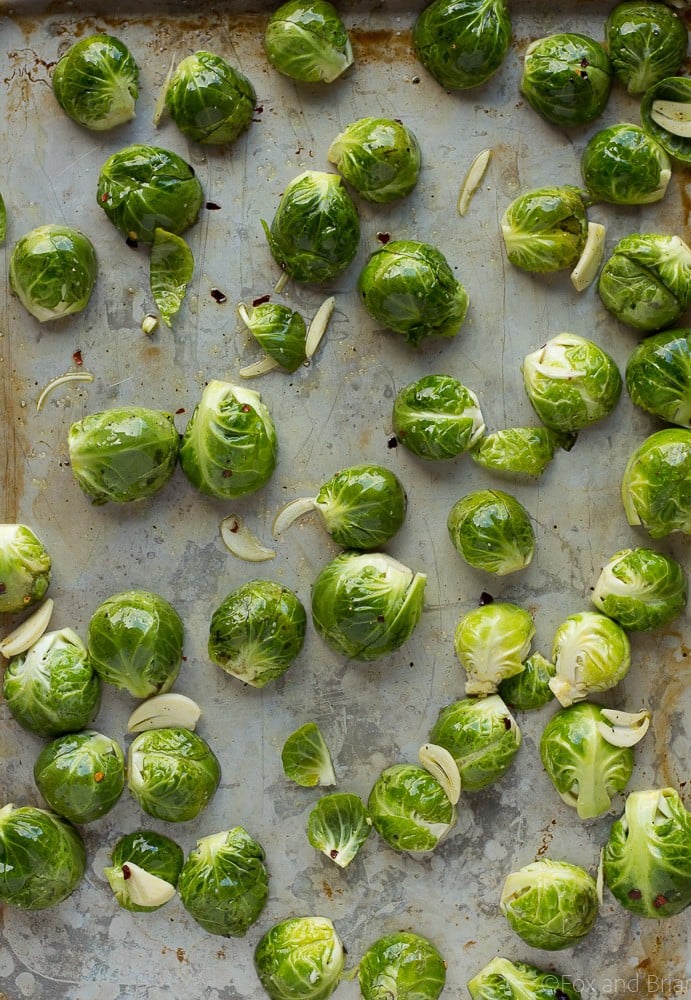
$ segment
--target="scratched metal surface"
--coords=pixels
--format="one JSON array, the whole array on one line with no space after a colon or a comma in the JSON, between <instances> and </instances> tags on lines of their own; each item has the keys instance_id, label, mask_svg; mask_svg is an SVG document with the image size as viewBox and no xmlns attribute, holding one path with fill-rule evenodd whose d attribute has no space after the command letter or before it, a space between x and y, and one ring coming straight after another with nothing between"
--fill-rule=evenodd
<instances>
[{"instance_id":1,"label":"scratched metal surface","mask_svg":"<svg viewBox=\"0 0 691 1000\"><path fill-rule=\"evenodd\" d=\"M119 910L101 873L110 846L123 833L148 821L126 794L111 814L83 829L89 855L88 876L67 902L36 915L4 909L0 939L0 990L6 998L130 1000L257 998L262 994L252 967L253 944L272 923L291 914L319 913L332 917L354 963L375 937L405 927L434 939L448 961L447 997L464 996L465 982L497 952L571 974L586 996L669 997L689 986L688 914L662 923L634 920L607 895L597 927L581 946L553 955L524 947L497 913L500 887L508 871L541 855L574 861L594 872L613 815L582 824L557 797L538 762L537 741L552 708L518 716L525 740L510 774L487 792L461 798L458 826L436 853L422 860L396 855L374 836L343 873L308 846L303 827L317 793L292 787L282 777L279 752L287 733L311 718L319 723L333 752L340 789L366 795L383 766L414 758L440 708L464 693L451 643L455 623L485 592L529 606L536 620L535 648L548 653L554 628L566 615L589 606L589 591L609 553L650 540L626 524L618 495L628 452L657 425L623 398L614 416L583 433L573 452L560 454L537 485L495 480L464 456L448 464L423 465L391 442L390 409L397 389L425 371L448 371L477 391L490 429L534 421L520 382L522 356L562 329L592 336L623 366L637 338L606 315L593 289L578 297L565 276L537 280L505 265L497 224L508 201L522 190L554 182L579 183L579 154L594 128L617 120L638 120L636 103L616 89L599 125L564 133L541 122L520 99L517 84L523 51L531 39L562 27L601 35L608 4L515 4L513 44L502 71L487 86L464 95L445 95L410 55L410 28L420 4L342 5L354 38L357 65L329 89L299 88L267 68L261 50L262 9L233 3L198 15L193 4L0 4L2 104L0 187L10 209L3 275L13 241L34 225L61 220L84 229L96 243L101 268L95 293L85 313L55 326L41 326L28 317L3 281L0 322L0 499L4 521L22 520L38 529L54 557L55 627L70 625L82 635L98 602L130 586L157 590L175 603L186 624L186 661L176 688L199 699L204 712L201 728L223 763L222 787L198 820L165 829L188 851L199 837L241 823L265 845L271 876L270 903L243 941L212 937L194 924L177 901L144 918ZM92 508L71 479L65 444L69 424L86 413L117 404L143 404L176 412L181 431L208 378L232 379L257 354L235 321L234 304L272 291L277 275L258 220L270 217L286 182L305 168L328 169L325 152L336 133L354 118L379 113L403 118L421 140L425 165L417 192L400 204L380 209L361 204L363 237L357 261L332 289L288 287L283 298L311 315L327 290L337 296L335 319L315 363L291 376L270 374L254 382L279 423L280 460L275 476L262 493L228 505L201 497L180 474L153 500L136 506ZM253 568L226 553L217 530L222 516L235 508L267 542L273 513L285 499L312 493L335 469L363 459L384 463L399 475L410 493L408 521L388 551L428 576L425 613L415 636L400 652L371 665L345 664L310 631L302 655L284 678L260 692L244 687L210 663L205 651L210 615L228 591L254 575L277 579L294 588L307 606L311 581L336 548L310 519L291 529L276 547L276 560ZM98 169L110 153L133 141L156 142L187 156L219 211L206 211L188 236L198 264L188 298L173 328L145 338L138 324L150 307L145 252L129 250L95 204ZM353 292L359 268L383 232L439 244L471 294L470 315L456 340L427 343L416 353L369 321ZM689 714L688 618L668 630L634 638L630 675L602 701L630 710L652 708L653 729L639 749L631 788L682 784L688 776ZM187 143L170 121L151 127L152 103L170 60L199 48L221 52L248 73L258 93L257 121L231 149L212 152ZM61 115L52 97L49 69L70 42L94 30L108 30L126 39L142 70L137 120L107 135L87 133ZM461 494L491 482L513 491L536 520L537 554L530 569L499 581L464 567L446 537L446 512ZM608 224L608 247L628 232L649 229L688 233L688 176L677 170L662 206L592 212ZM41 741L23 732L0 704L0 799L39 803L31 774ZM489 146L495 151L488 174L464 220L454 212L460 181L475 152ZM77 349L94 384L63 387L36 413L36 396L51 378L73 367ZM123 740L131 700L108 690L96 726ZM688 564L688 541L676 536L657 546ZM343 1000L359 993L353 982L338 987ZM228 295L224 305L211 298L214 287Z\"/></svg>"}]
</instances>

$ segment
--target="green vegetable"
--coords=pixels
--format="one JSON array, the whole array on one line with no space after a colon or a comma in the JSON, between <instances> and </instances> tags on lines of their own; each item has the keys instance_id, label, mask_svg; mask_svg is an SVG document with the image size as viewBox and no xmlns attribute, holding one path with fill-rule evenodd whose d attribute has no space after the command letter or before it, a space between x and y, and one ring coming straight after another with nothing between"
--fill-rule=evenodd
<instances>
[{"instance_id":1,"label":"green vegetable","mask_svg":"<svg viewBox=\"0 0 691 1000\"><path fill-rule=\"evenodd\" d=\"M134 900L131 884L131 866L136 865L150 875L167 883L174 888L177 886L185 855L179 845L165 835L149 830L139 830L119 838L111 853L112 864L103 870L119 905L128 911L137 912L151 912L160 908L161 904L149 905Z\"/></svg>"},{"instance_id":2,"label":"green vegetable","mask_svg":"<svg viewBox=\"0 0 691 1000\"><path fill-rule=\"evenodd\" d=\"M574 268L584 249L587 237L588 222L584 197L585 192L574 186L565 185L557 187L544 187L527 192L514 199L506 209L501 221L501 231L508 259L514 265L531 272L545 273Z\"/></svg>"},{"instance_id":3,"label":"green vegetable","mask_svg":"<svg viewBox=\"0 0 691 1000\"><path fill-rule=\"evenodd\" d=\"M631 663L630 643L626 633L619 624L599 612L583 611L569 616L556 629L553 642L552 657L556 669L555 676L550 682L550 687L563 707L567 707L574 702L587 698L589 694L608 690L616 685L627 673Z\"/></svg>"},{"instance_id":4,"label":"green vegetable","mask_svg":"<svg viewBox=\"0 0 691 1000\"><path fill-rule=\"evenodd\" d=\"M639 126L630 124L616 124L600 131L591 137L584 150L581 159L581 170L584 181L593 199L618 204L633 205L648 204L661 200L665 195L671 176L671 163L667 154L660 144Z\"/></svg>"},{"instance_id":5,"label":"green vegetable","mask_svg":"<svg viewBox=\"0 0 691 1000\"><path fill-rule=\"evenodd\" d=\"M62 55L54 69L52 79L53 92L60 107L72 120L85 127L97 131L106 131L135 118L135 105L138 97L139 71L133 55L122 41L108 34L94 34L81 39L75 43Z\"/></svg>"},{"instance_id":6,"label":"green vegetable","mask_svg":"<svg viewBox=\"0 0 691 1000\"><path fill-rule=\"evenodd\" d=\"M472 1000L581 1000L581 994L569 979L554 972L545 972L533 966L520 962L514 962L502 957L495 957L466 984Z\"/></svg>"},{"instance_id":7,"label":"green vegetable","mask_svg":"<svg viewBox=\"0 0 691 1000\"><path fill-rule=\"evenodd\" d=\"M498 685L498 692L507 704L518 710L528 710L540 708L549 703L554 697L553 693L549 686L550 680L555 676L556 670L554 664L539 653L534 653L523 664L524 670L504 680Z\"/></svg>"},{"instance_id":8,"label":"green vegetable","mask_svg":"<svg viewBox=\"0 0 691 1000\"><path fill-rule=\"evenodd\" d=\"M455 336L465 319L469 302L468 294L456 277L442 252L429 244L411 240L394 240L380 247L371 254L358 278L358 290L361 300L369 314L388 329L403 335L407 343L417 347L426 338L436 336L451 338Z\"/></svg>"},{"instance_id":9,"label":"green vegetable","mask_svg":"<svg viewBox=\"0 0 691 1000\"><path fill-rule=\"evenodd\" d=\"M330 919L317 916L300 916L286 919L271 927L258 942L254 954L254 965L261 984L271 1000L327 1000L340 982L345 961L344 947Z\"/></svg>"},{"instance_id":10,"label":"green vegetable","mask_svg":"<svg viewBox=\"0 0 691 1000\"><path fill-rule=\"evenodd\" d=\"M334 6L326 0L289 0L270 15L264 34L264 46L267 57L272 66L282 74L296 81L306 83L331 83L343 74L353 62L353 52L347 29Z\"/></svg>"},{"instance_id":11,"label":"green vegetable","mask_svg":"<svg viewBox=\"0 0 691 1000\"><path fill-rule=\"evenodd\" d=\"M37 227L20 238L15 244L11 253L9 267L9 284L28 312L42 323L60 319L85 310L96 282L97 266L95 250L90 238L68 225L50 224Z\"/></svg>"},{"instance_id":12,"label":"green vegetable","mask_svg":"<svg viewBox=\"0 0 691 1000\"><path fill-rule=\"evenodd\" d=\"M230 937L243 937L259 917L268 899L268 873L264 863L265 853L261 845L249 835L242 826L236 827L201 838L186 859L180 875L178 888L183 906L200 926L210 933Z\"/></svg>"},{"instance_id":13,"label":"green vegetable","mask_svg":"<svg viewBox=\"0 0 691 1000\"><path fill-rule=\"evenodd\" d=\"M97 188L97 201L111 222L132 243L152 243L157 227L179 236L195 222L203 201L203 191L192 167L175 152L149 145L134 144L111 155L100 170Z\"/></svg>"},{"instance_id":14,"label":"green vegetable","mask_svg":"<svg viewBox=\"0 0 691 1000\"><path fill-rule=\"evenodd\" d=\"M270 226L262 219L262 223L271 254L276 262L290 277L300 282L325 282L340 276L349 266L356 254L360 239L360 224L356 208L339 175L316 171L304 171L286 186Z\"/></svg>"},{"instance_id":15,"label":"green vegetable","mask_svg":"<svg viewBox=\"0 0 691 1000\"><path fill-rule=\"evenodd\" d=\"M266 355L276 361L280 367L289 372L295 372L306 360L305 348L307 332L305 321L300 313L285 305L266 302L253 307L250 314L245 309L241 318Z\"/></svg>"},{"instance_id":16,"label":"green vegetable","mask_svg":"<svg viewBox=\"0 0 691 1000\"><path fill-rule=\"evenodd\" d=\"M260 579L247 582L229 594L212 615L208 643L209 658L226 672L255 687L260 688L284 674L299 654L304 642L306 627L306 611L298 598L289 588L274 582Z\"/></svg>"},{"instance_id":17,"label":"green vegetable","mask_svg":"<svg viewBox=\"0 0 691 1000\"><path fill-rule=\"evenodd\" d=\"M691 429L691 329L685 328L665 331L645 338L641 341L630 356L626 366L625 377L626 388L633 403L664 421Z\"/></svg>"},{"instance_id":18,"label":"green vegetable","mask_svg":"<svg viewBox=\"0 0 691 1000\"><path fill-rule=\"evenodd\" d=\"M225 381L211 380L205 388L184 432L180 449L180 463L184 473L192 484L204 494L221 499L230 499L256 492L269 481L277 461L277 436L270 412L258 393Z\"/></svg>"},{"instance_id":19,"label":"green vegetable","mask_svg":"<svg viewBox=\"0 0 691 1000\"><path fill-rule=\"evenodd\" d=\"M311 787L335 784L335 777L330 752L317 723L308 722L289 735L283 746L281 754L282 767L286 777L302 787Z\"/></svg>"},{"instance_id":20,"label":"green vegetable","mask_svg":"<svg viewBox=\"0 0 691 1000\"><path fill-rule=\"evenodd\" d=\"M678 72L682 66L687 53L688 31L682 18L667 5L645 0L626 0L614 7L608 16L605 27L606 43L616 77L625 86L629 94L642 94L656 83Z\"/></svg>"},{"instance_id":21,"label":"green vegetable","mask_svg":"<svg viewBox=\"0 0 691 1000\"><path fill-rule=\"evenodd\" d=\"M111 409L90 414L69 426L68 447L72 473L81 490L98 506L107 502L126 503L151 497L165 486L175 471L179 449L179 438L172 413L136 406Z\"/></svg>"},{"instance_id":22,"label":"green vegetable","mask_svg":"<svg viewBox=\"0 0 691 1000\"><path fill-rule=\"evenodd\" d=\"M639 234L635 233L619 241L600 273L598 291L604 306L620 321L645 333L657 331L674 323L691 303L691 249L679 237L652 233Z\"/></svg>"},{"instance_id":23,"label":"green vegetable","mask_svg":"<svg viewBox=\"0 0 691 1000\"><path fill-rule=\"evenodd\" d=\"M350 123L332 142L326 156L347 182L366 200L377 203L389 203L410 193L417 183L421 166L421 151L416 136L401 122L395 119L368 117Z\"/></svg>"},{"instance_id":24,"label":"green vegetable","mask_svg":"<svg viewBox=\"0 0 691 1000\"><path fill-rule=\"evenodd\" d=\"M411 637L422 615L426 576L409 568L384 553L364 553L345 551L335 558L319 573L312 587L312 618L316 631L335 652L354 660L371 661L395 651Z\"/></svg>"},{"instance_id":25,"label":"green vegetable","mask_svg":"<svg viewBox=\"0 0 691 1000\"><path fill-rule=\"evenodd\" d=\"M415 933L400 931L377 939L367 948L358 965L358 981L363 1000L438 1000L446 981L446 964L439 951L431 941Z\"/></svg>"},{"instance_id":26,"label":"green vegetable","mask_svg":"<svg viewBox=\"0 0 691 1000\"><path fill-rule=\"evenodd\" d=\"M204 739L195 733L178 727L167 727L143 732L136 736L130 746L127 769L127 783L129 789L141 808L150 816L168 822L180 822L193 819L205 808L217 789L221 775L220 765L214 753Z\"/></svg>"},{"instance_id":27,"label":"green vegetable","mask_svg":"<svg viewBox=\"0 0 691 1000\"><path fill-rule=\"evenodd\" d=\"M513 929L527 945L546 950L558 950L574 946L592 930L598 915L598 895L595 881L584 869L571 863L543 858L509 874L504 882L499 907Z\"/></svg>"},{"instance_id":28,"label":"green vegetable","mask_svg":"<svg viewBox=\"0 0 691 1000\"><path fill-rule=\"evenodd\" d=\"M186 243L182 238L157 227L154 231L150 260L150 284L153 297L164 323L170 328L172 324L172 318L178 313L186 294L187 287L192 277L194 268L194 256Z\"/></svg>"},{"instance_id":29,"label":"green vegetable","mask_svg":"<svg viewBox=\"0 0 691 1000\"><path fill-rule=\"evenodd\" d=\"M125 757L119 745L111 738L93 730L86 730L79 733L61 735L47 744L36 759L33 772L39 792L55 812L76 824L90 823L108 813L119 800L125 785Z\"/></svg>"},{"instance_id":30,"label":"green vegetable","mask_svg":"<svg viewBox=\"0 0 691 1000\"><path fill-rule=\"evenodd\" d=\"M501 576L524 569L532 562L535 546L535 537L530 516L521 503L510 494L497 490L478 490L465 495L452 506L447 519L447 526L452 543L458 552L467 563L475 568Z\"/></svg>"},{"instance_id":31,"label":"green vegetable","mask_svg":"<svg viewBox=\"0 0 691 1000\"><path fill-rule=\"evenodd\" d=\"M370 834L372 822L364 805L358 796L350 793L332 793L321 797L310 812L307 823L307 835L310 845L320 851L341 868L347 867L357 854Z\"/></svg>"},{"instance_id":32,"label":"green vegetable","mask_svg":"<svg viewBox=\"0 0 691 1000\"><path fill-rule=\"evenodd\" d=\"M674 532L691 533L691 431L683 428L668 428L654 433L645 439L631 455L627 463L622 480L621 492L624 509L629 525L642 525L652 539L662 538Z\"/></svg>"},{"instance_id":33,"label":"green vegetable","mask_svg":"<svg viewBox=\"0 0 691 1000\"><path fill-rule=\"evenodd\" d=\"M0 613L16 613L34 605L44 596L50 583L52 560L43 543L30 527L20 524L0 524Z\"/></svg>"},{"instance_id":34,"label":"green vegetable","mask_svg":"<svg viewBox=\"0 0 691 1000\"><path fill-rule=\"evenodd\" d=\"M641 117L645 129L665 150L669 155L679 162L688 165L691 161L691 128L688 124L691 120L691 80L685 76L669 76L652 85L645 93L641 106Z\"/></svg>"},{"instance_id":35,"label":"green vegetable","mask_svg":"<svg viewBox=\"0 0 691 1000\"><path fill-rule=\"evenodd\" d=\"M512 603L492 602L475 608L463 615L456 627L454 638L455 652L467 676L465 688L467 694L484 696L496 692L501 681L523 671L525 659L528 655L535 628L532 617L528 611Z\"/></svg>"},{"instance_id":36,"label":"green vegetable","mask_svg":"<svg viewBox=\"0 0 691 1000\"><path fill-rule=\"evenodd\" d=\"M30 910L37 910L55 905L71 894L81 880L86 868L86 853L80 833L68 823L53 813L30 806L16 807L11 803L0 808L0 900L9 905Z\"/></svg>"},{"instance_id":37,"label":"green vegetable","mask_svg":"<svg viewBox=\"0 0 691 1000\"><path fill-rule=\"evenodd\" d=\"M143 590L131 590L112 595L99 605L88 622L87 645L92 665L103 681L128 692L136 698L144 698L170 690L179 672L182 660L184 626L178 613L166 599L155 593Z\"/></svg>"},{"instance_id":38,"label":"green vegetable","mask_svg":"<svg viewBox=\"0 0 691 1000\"><path fill-rule=\"evenodd\" d=\"M601 611L629 631L640 631L660 628L670 623L684 611L687 598L687 578L683 568L674 558L646 548L622 549L614 554L602 569L591 596L593 604Z\"/></svg>"},{"instance_id":39,"label":"green vegetable","mask_svg":"<svg viewBox=\"0 0 691 1000\"><path fill-rule=\"evenodd\" d=\"M521 92L532 108L548 122L564 127L582 125L598 117L604 109L608 99L613 77L613 69L608 55L600 44L588 36L578 33L556 33L531 42L525 52L523 74L520 85Z\"/></svg>"},{"instance_id":40,"label":"green vegetable","mask_svg":"<svg viewBox=\"0 0 691 1000\"><path fill-rule=\"evenodd\" d=\"M439 84L447 90L464 90L483 84L499 70L507 53L511 40L511 23L509 7L503 0L435 0L419 14L413 29L413 46L418 59Z\"/></svg>"},{"instance_id":41,"label":"green vegetable","mask_svg":"<svg viewBox=\"0 0 691 1000\"><path fill-rule=\"evenodd\" d=\"M190 140L204 144L219 145L233 142L251 123L256 103L256 94L253 86L246 76L220 56L207 51L198 51L184 59L178 64L166 88L165 105L172 119L183 134Z\"/></svg>"},{"instance_id":42,"label":"green vegetable","mask_svg":"<svg viewBox=\"0 0 691 1000\"><path fill-rule=\"evenodd\" d=\"M482 790L500 779L511 765L520 747L522 738L519 727L503 700L497 693L483 698L467 698L451 703L440 710L438 717L429 734L429 742L443 747L454 757L460 773L462 793Z\"/></svg>"},{"instance_id":43,"label":"green vegetable","mask_svg":"<svg viewBox=\"0 0 691 1000\"><path fill-rule=\"evenodd\" d=\"M575 442L575 434L563 434L546 427L513 427L494 432L481 436L471 451L472 458L481 466L493 472L518 476L537 478L542 475L553 458L557 448L569 451Z\"/></svg>"},{"instance_id":44,"label":"green vegetable","mask_svg":"<svg viewBox=\"0 0 691 1000\"><path fill-rule=\"evenodd\" d=\"M429 460L449 459L473 448L484 432L485 426L477 395L451 376L431 374L423 376L399 390L394 402L392 422L397 439L411 452L421 458Z\"/></svg>"},{"instance_id":45,"label":"green vegetable","mask_svg":"<svg viewBox=\"0 0 691 1000\"><path fill-rule=\"evenodd\" d=\"M640 916L653 919L667 918L683 912L691 903L691 813L686 810L678 791L670 787L632 792L628 795L623 815L613 823L603 854L603 870L605 883L620 904L628 910Z\"/></svg>"},{"instance_id":46,"label":"green vegetable","mask_svg":"<svg viewBox=\"0 0 691 1000\"><path fill-rule=\"evenodd\" d=\"M439 781L423 767L413 764L398 764L387 768L380 774L370 792L367 807L374 827L385 842L396 851L420 853L432 851L455 825L457 817L455 805L451 802Z\"/></svg>"}]
</instances>

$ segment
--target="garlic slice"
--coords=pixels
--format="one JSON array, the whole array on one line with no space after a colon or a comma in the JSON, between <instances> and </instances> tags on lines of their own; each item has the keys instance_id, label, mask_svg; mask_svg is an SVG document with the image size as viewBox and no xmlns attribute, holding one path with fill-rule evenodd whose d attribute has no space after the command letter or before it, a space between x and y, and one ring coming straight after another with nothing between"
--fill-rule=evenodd
<instances>
[{"instance_id":1,"label":"garlic slice","mask_svg":"<svg viewBox=\"0 0 691 1000\"><path fill-rule=\"evenodd\" d=\"M456 805L460 799L461 789L461 776L455 760L448 750L436 744L427 743L420 748L418 756L421 765L438 780L452 804Z\"/></svg>"},{"instance_id":2,"label":"garlic slice","mask_svg":"<svg viewBox=\"0 0 691 1000\"><path fill-rule=\"evenodd\" d=\"M127 862L121 866L130 901L138 906L153 907L160 907L172 899L175 894L175 888L172 884L148 871L132 862Z\"/></svg>"},{"instance_id":3,"label":"garlic slice","mask_svg":"<svg viewBox=\"0 0 691 1000\"><path fill-rule=\"evenodd\" d=\"M650 114L652 119L656 124L670 133L681 138L691 138L691 102L681 102L660 99L653 101Z\"/></svg>"},{"instance_id":4,"label":"garlic slice","mask_svg":"<svg viewBox=\"0 0 691 1000\"><path fill-rule=\"evenodd\" d=\"M166 108L166 96L169 85L174 72L178 54L174 53L172 57L170 65L165 78L158 92L154 107L154 112L152 118L152 124L157 128Z\"/></svg>"},{"instance_id":5,"label":"garlic slice","mask_svg":"<svg viewBox=\"0 0 691 1000\"><path fill-rule=\"evenodd\" d=\"M220 524L221 537L227 549L239 558L249 562L257 562L266 561L275 557L276 551L267 547L246 527L242 518L236 514L231 514L224 518Z\"/></svg>"},{"instance_id":6,"label":"garlic slice","mask_svg":"<svg viewBox=\"0 0 691 1000\"><path fill-rule=\"evenodd\" d=\"M93 374L86 372L68 372L51 380L43 389L40 394L36 404L36 411L39 412L42 408L46 398L49 394L62 385L74 382L93 382L94 378Z\"/></svg>"},{"instance_id":7,"label":"garlic slice","mask_svg":"<svg viewBox=\"0 0 691 1000\"><path fill-rule=\"evenodd\" d=\"M334 311L335 307L335 297L331 296L324 300L314 316L309 326L306 337L305 346L305 355L307 360L310 360L316 352L325 334Z\"/></svg>"},{"instance_id":8,"label":"garlic slice","mask_svg":"<svg viewBox=\"0 0 691 1000\"><path fill-rule=\"evenodd\" d=\"M461 217L465 215L473 196L481 183L489 164L492 154L492 150L488 148L481 151L474 158L470 166L462 184L457 206L458 213Z\"/></svg>"},{"instance_id":9,"label":"garlic slice","mask_svg":"<svg viewBox=\"0 0 691 1000\"><path fill-rule=\"evenodd\" d=\"M583 251L570 276L571 283L576 290L580 292L588 288L596 278L604 257L606 229L602 224L594 222L588 222L586 242Z\"/></svg>"},{"instance_id":10,"label":"garlic slice","mask_svg":"<svg viewBox=\"0 0 691 1000\"><path fill-rule=\"evenodd\" d=\"M629 713L621 711L606 709L602 709L602 714L610 725L602 722L597 723L598 731L605 741L614 746L621 747L631 747L637 744L646 734L650 725L651 713L646 710L636 713Z\"/></svg>"},{"instance_id":11,"label":"garlic slice","mask_svg":"<svg viewBox=\"0 0 691 1000\"><path fill-rule=\"evenodd\" d=\"M192 699L182 694L169 692L151 697L138 705L130 715L127 725L128 733L139 733L150 730L171 727L178 727L193 731L201 715L201 709Z\"/></svg>"},{"instance_id":12,"label":"garlic slice","mask_svg":"<svg viewBox=\"0 0 691 1000\"><path fill-rule=\"evenodd\" d=\"M598 902L600 907L603 907L604 903L604 848L601 848L599 856L599 861L596 876L596 889Z\"/></svg>"},{"instance_id":13,"label":"garlic slice","mask_svg":"<svg viewBox=\"0 0 691 1000\"><path fill-rule=\"evenodd\" d=\"M280 367L278 362L267 354L263 358L251 364L240 369L238 373L241 378L252 378L266 373Z\"/></svg>"},{"instance_id":14,"label":"garlic slice","mask_svg":"<svg viewBox=\"0 0 691 1000\"><path fill-rule=\"evenodd\" d=\"M297 498L289 502L278 511L272 525L272 535L275 539L298 518L316 509L316 502L315 498L302 497L303 498Z\"/></svg>"},{"instance_id":15,"label":"garlic slice","mask_svg":"<svg viewBox=\"0 0 691 1000\"><path fill-rule=\"evenodd\" d=\"M0 642L0 654L8 659L24 652L40 639L47 629L51 619L54 605L53 599L48 598L26 619Z\"/></svg>"},{"instance_id":16,"label":"garlic slice","mask_svg":"<svg viewBox=\"0 0 691 1000\"><path fill-rule=\"evenodd\" d=\"M288 283L290 279L289 274L285 271L283 271L276 283L274 287L274 293L279 294L283 292Z\"/></svg>"}]
</instances>

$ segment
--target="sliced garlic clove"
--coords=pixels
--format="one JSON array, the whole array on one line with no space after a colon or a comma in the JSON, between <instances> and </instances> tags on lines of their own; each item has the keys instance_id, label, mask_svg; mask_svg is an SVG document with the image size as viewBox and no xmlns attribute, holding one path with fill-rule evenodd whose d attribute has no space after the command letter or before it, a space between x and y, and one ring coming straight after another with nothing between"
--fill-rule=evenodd
<instances>
[{"instance_id":1,"label":"sliced garlic clove","mask_svg":"<svg viewBox=\"0 0 691 1000\"><path fill-rule=\"evenodd\" d=\"M300 517L316 509L316 498L303 497L294 499L282 507L277 513L274 519L272 527L272 536L276 539L285 530L289 527Z\"/></svg>"},{"instance_id":2,"label":"sliced garlic clove","mask_svg":"<svg viewBox=\"0 0 691 1000\"><path fill-rule=\"evenodd\" d=\"M152 124L157 128L166 109L166 97L168 88L174 72L178 54L174 53L172 57L170 65L165 78L158 92L154 106L154 111L152 117Z\"/></svg>"},{"instance_id":3,"label":"sliced garlic clove","mask_svg":"<svg viewBox=\"0 0 691 1000\"><path fill-rule=\"evenodd\" d=\"M154 696L139 704L130 715L127 726L128 732L133 733L138 733L150 730L171 727L178 727L193 731L201 715L201 709L192 699L184 695L170 692Z\"/></svg>"},{"instance_id":4,"label":"sliced garlic clove","mask_svg":"<svg viewBox=\"0 0 691 1000\"><path fill-rule=\"evenodd\" d=\"M650 114L653 121L668 132L682 138L691 138L691 102L681 102L660 99L653 101Z\"/></svg>"},{"instance_id":5,"label":"sliced garlic clove","mask_svg":"<svg viewBox=\"0 0 691 1000\"><path fill-rule=\"evenodd\" d=\"M457 206L458 214L464 216L469 206L473 196L478 188L485 174L492 155L492 149L484 149L476 155L470 166L462 184Z\"/></svg>"},{"instance_id":6,"label":"sliced garlic clove","mask_svg":"<svg viewBox=\"0 0 691 1000\"><path fill-rule=\"evenodd\" d=\"M256 377L274 370L280 366L279 363L268 355L264 355L266 356L251 364L240 369L238 373L241 378L251 378Z\"/></svg>"},{"instance_id":7,"label":"sliced garlic clove","mask_svg":"<svg viewBox=\"0 0 691 1000\"><path fill-rule=\"evenodd\" d=\"M46 399L53 391L63 385L75 382L86 382L90 383L94 381L94 376L89 372L68 372L51 380L42 390L37 400L36 407L37 413L41 410Z\"/></svg>"},{"instance_id":8,"label":"sliced garlic clove","mask_svg":"<svg viewBox=\"0 0 691 1000\"><path fill-rule=\"evenodd\" d=\"M548 680L548 685L555 697L563 707L568 707L578 699L575 685L563 676L556 675Z\"/></svg>"},{"instance_id":9,"label":"sliced garlic clove","mask_svg":"<svg viewBox=\"0 0 691 1000\"><path fill-rule=\"evenodd\" d=\"M37 642L46 631L52 616L54 604L53 599L48 598L43 604L15 629L6 636L0 643L0 654L8 659L24 652Z\"/></svg>"},{"instance_id":10,"label":"sliced garlic clove","mask_svg":"<svg viewBox=\"0 0 691 1000\"><path fill-rule=\"evenodd\" d=\"M172 884L148 871L132 862L128 862L122 865L122 871L130 901L138 906L153 907L161 907L175 896L175 888Z\"/></svg>"},{"instance_id":11,"label":"sliced garlic clove","mask_svg":"<svg viewBox=\"0 0 691 1000\"><path fill-rule=\"evenodd\" d=\"M275 557L276 551L267 547L247 528L239 515L230 514L221 521L220 528L221 537L227 549L237 557L250 562L257 562L266 561Z\"/></svg>"},{"instance_id":12,"label":"sliced garlic clove","mask_svg":"<svg viewBox=\"0 0 691 1000\"><path fill-rule=\"evenodd\" d=\"M601 908L604 906L604 848L600 849L599 861L596 876L596 890L598 902Z\"/></svg>"},{"instance_id":13,"label":"sliced garlic clove","mask_svg":"<svg viewBox=\"0 0 691 1000\"><path fill-rule=\"evenodd\" d=\"M583 291L589 287L595 279L598 273L604 257L606 230L602 224L594 222L588 222L586 242L583 251L570 276L571 283L578 292Z\"/></svg>"},{"instance_id":14,"label":"sliced garlic clove","mask_svg":"<svg viewBox=\"0 0 691 1000\"><path fill-rule=\"evenodd\" d=\"M324 300L314 316L307 331L305 346L305 356L308 361L314 356L325 334L334 311L335 307L335 297L332 296Z\"/></svg>"},{"instance_id":15,"label":"sliced garlic clove","mask_svg":"<svg viewBox=\"0 0 691 1000\"><path fill-rule=\"evenodd\" d=\"M629 713L615 710L603 709L602 714L609 724L599 721L596 727L603 739L611 745L619 747L632 747L642 740L649 728L651 716L650 712L646 710L636 713Z\"/></svg>"},{"instance_id":16,"label":"sliced garlic clove","mask_svg":"<svg viewBox=\"0 0 691 1000\"><path fill-rule=\"evenodd\" d=\"M460 799L461 789L461 778L458 766L455 760L448 750L436 744L427 743L421 747L418 754L421 765L438 780L452 804L456 805Z\"/></svg>"}]
</instances>

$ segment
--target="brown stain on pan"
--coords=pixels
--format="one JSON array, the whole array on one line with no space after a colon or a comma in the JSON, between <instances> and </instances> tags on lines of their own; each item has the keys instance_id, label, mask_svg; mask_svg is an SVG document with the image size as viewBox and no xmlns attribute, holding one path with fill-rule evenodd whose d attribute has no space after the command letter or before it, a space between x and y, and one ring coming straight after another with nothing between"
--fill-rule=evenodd
<instances>
[{"instance_id":1,"label":"brown stain on pan","mask_svg":"<svg viewBox=\"0 0 691 1000\"><path fill-rule=\"evenodd\" d=\"M350 32L356 62L364 64L375 62L389 64L399 64L406 61L417 61L413 51L412 40L412 30L408 28L399 30L385 28L377 29L361 29L356 26Z\"/></svg>"}]
</instances>

